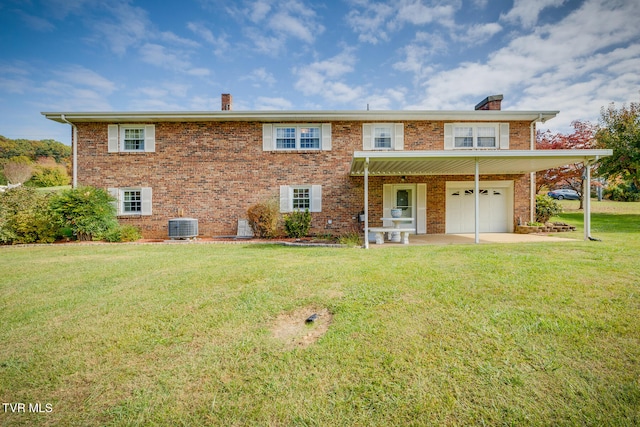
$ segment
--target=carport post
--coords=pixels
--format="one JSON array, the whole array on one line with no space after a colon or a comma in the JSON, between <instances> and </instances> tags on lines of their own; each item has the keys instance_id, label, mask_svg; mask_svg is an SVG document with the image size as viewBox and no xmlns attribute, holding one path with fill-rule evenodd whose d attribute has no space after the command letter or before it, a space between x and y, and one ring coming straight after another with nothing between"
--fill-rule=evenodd
<instances>
[{"instance_id":1,"label":"carport post","mask_svg":"<svg viewBox=\"0 0 640 427\"><path fill-rule=\"evenodd\" d=\"M369 160L368 156L365 160L364 177L364 241L364 245L365 249L369 249L368 227L369 223L368 208L368 174Z\"/></svg>"},{"instance_id":2,"label":"carport post","mask_svg":"<svg viewBox=\"0 0 640 427\"><path fill-rule=\"evenodd\" d=\"M479 214L480 216L479 207L479 160L476 156L475 161L475 187L474 191L475 201L475 242L476 244L480 243L479 232L480 219Z\"/></svg>"},{"instance_id":3,"label":"carport post","mask_svg":"<svg viewBox=\"0 0 640 427\"><path fill-rule=\"evenodd\" d=\"M591 165L589 161L585 158L584 165L584 179L583 197L584 231L584 240L588 240L591 235L591 218L590 214L591 206L590 200L591 174Z\"/></svg>"}]
</instances>

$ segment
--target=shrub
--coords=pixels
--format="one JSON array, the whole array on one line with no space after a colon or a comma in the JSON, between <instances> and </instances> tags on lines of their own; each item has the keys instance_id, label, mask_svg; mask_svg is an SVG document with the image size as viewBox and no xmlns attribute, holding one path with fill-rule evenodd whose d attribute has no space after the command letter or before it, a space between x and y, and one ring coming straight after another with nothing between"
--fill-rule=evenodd
<instances>
[{"instance_id":1,"label":"shrub","mask_svg":"<svg viewBox=\"0 0 640 427\"><path fill-rule=\"evenodd\" d=\"M115 207L112 203L113 199L105 190L92 187L80 187L67 190L53 196L51 203L51 210L57 217L58 222L61 227L70 227L79 240L101 240L107 232L118 226Z\"/></svg>"},{"instance_id":2,"label":"shrub","mask_svg":"<svg viewBox=\"0 0 640 427\"><path fill-rule=\"evenodd\" d=\"M347 232L339 237L338 242L343 245L352 246L350 247L358 246L362 246L364 242L363 241L363 233L362 233L355 230Z\"/></svg>"},{"instance_id":3,"label":"shrub","mask_svg":"<svg viewBox=\"0 0 640 427\"><path fill-rule=\"evenodd\" d=\"M49 196L34 189L20 186L0 193L0 242L6 244L33 243L49 243L55 241L58 234L58 228L49 207Z\"/></svg>"},{"instance_id":4,"label":"shrub","mask_svg":"<svg viewBox=\"0 0 640 427\"><path fill-rule=\"evenodd\" d=\"M64 166L58 165L59 166L47 167L37 166L32 177L27 184L36 187L52 187L69 185L70 180L68 174Z\"/></svg>"},{"instance_id":5,"label":"shrub","mask_svg":"<svg viewBox=\"0 0 640 427\"><path fill-rule=\"evenodd\" d=\"M307 208L305 211L296 210L291 213L284 216L284 225L287 236L294 238L298 238L303 237L308 235L311 225L311 214Z\"/></svg>"},{"instance_id":6,"label":"shrub","mask_svg":"<svg viewBox=\"0 0 640 427\"><path fill-rule=\"evenodd\" d=\"M256 236L263 238L271 238L276 237L278 233L279 215L279 207L278 203L275 199L271 199L265 202L258 203L250 207L247 212L248 219Z\"/></svg>"},{"instance_id":7,"label":"shrub","mask_svg":"<svg viewBox=\"0 0 640 427\"><path fill-rule=\"evenodd\" d=\"M555 200L547 195L536 195L536 222L545 224L544 223L548 222L551 217L557 215L563 211L562 206Z\"/></svg>"},{"instance_id":8,"label":"shrub","mask_svg":"<svg viewBox=\"0 0 640 427\"><path fill-rule=\"evenodd\" d=\"M114 227L103 234L103 239L108 242L131 242L139 240L141 238L141 234L139 230L135 227L130 225L119 225Z\"/></svg>"},{"instance_id":9,"label":"shrub","mask_svg":"<svg viewBox=\"0 0 640 427\"><path fill-rule=\"evenodd\" d=\"M631 202L635 202L640 201L640 190L637 189L633 183L619 182L621 183L611 184L606 187L603 192L603 196L608 199L615 201Z\"/></svg>"}]
</instances>

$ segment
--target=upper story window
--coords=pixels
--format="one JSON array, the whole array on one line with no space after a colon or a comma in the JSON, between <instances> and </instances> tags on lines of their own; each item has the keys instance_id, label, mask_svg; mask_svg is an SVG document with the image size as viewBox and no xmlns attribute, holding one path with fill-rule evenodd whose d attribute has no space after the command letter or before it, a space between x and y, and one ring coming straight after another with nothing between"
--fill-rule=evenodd
<instances>
[{"instance_id":1,"label":"upper story window","mask_svg":"<svg viewBox=\"0 0 640 427\"><path fill-rule=\"evenodd\" d=\"M321 128L318 126L290 126L284 127L276 126L276 149L314 149L319 150L321 146Z\"/></svg>"},{"instance_id":2,"label":"upper story window","mask_svg":"<svg viewBox=\"0 0 640 427\"><path fill-rule=\"evenodd\" d=\"M363 150L404 150L404 123L365 123L363 126Z\"/></svg>"},{"instance_id":3,"label":"upper story window","mask_svg":"<svg viewBox=\"0 0 640 427\"><path fill-rule=\"evenodd\" d=\"M474 123L455 123L453 124L445 124L445 143L444 145L445 149L509 149L509 123L484 123L480 124Z\"/></svg>"},{"instance_id":4,"label":"upper story window","mask_svg":"<svg viewBox=\"0 0 640 427\"><path fill-rule=\"evenodd\" d=\"M155 152L155 125L108 125L108 152Z\"/></svg>"},{"instance_id":5,"label":"upper story window","mask_svg":"<svg viewBox=\"0 0 640 427\"><path fill-rule=\"evenodd\" d=\"M331 124L263 124L263 151L294 150L331 150Z\"/></svg>"},{"instance_id":6,"label":"upper story window","mask_svg":"<svg viewBox=\"0 0 640 427\"><path fill-rule=\"evenodd\" d=\"M374 141L373 148L380 149L390 149L392 146L392 127L388 125L380 126L374 125Z\"/></svg>"},{"instance_id":7,"label":"upper story window","mask_svg":"<svg viewBox=\"0 0 640 427\"><path fill-rule=\"evenodd\" d=\"M123 127L121 130L121 137L124 144L124 150L129 151L144 151L145 142L144 127L136 128L131 128Z\"/></svg>"}]
</instances>

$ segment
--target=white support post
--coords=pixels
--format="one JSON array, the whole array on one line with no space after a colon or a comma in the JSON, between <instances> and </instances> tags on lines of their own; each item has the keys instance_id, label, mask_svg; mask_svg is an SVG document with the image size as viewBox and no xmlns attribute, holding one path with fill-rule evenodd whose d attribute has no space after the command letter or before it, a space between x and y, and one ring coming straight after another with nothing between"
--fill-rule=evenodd
<instances>
[{"instance_id":1,"label":"white support post","mask_svg":"<svg viewBox=\"0 0 640 427\"><path fill-rule=\"evenodd\" d=\"M584 224L584 240L588 240L591 236L591 203L590 199L591 175L591 165L587 159L584 163L585 171L585 176L583 192L583 202Z\"/></svg>"},{"instance_id":2,"label":"white support post","mask_svg":"<svg viewBox=\"0 0 640 427\"><path fill-rule=\"evenodd\" d=\"M368 156L365 160L364 179L364 241L364 245L365 249L369 249L369 240L368 236L369 232L369 226L368 203L368 190L369 160Z\"/></svg>"},{"instance_id":3,"label":"white support post","mask_svg":"<svg viewBox=\"0 0 640 427\"><path fill-rule=\"evenodd\" d=\"M475 201L475 242L476 244L480 242L479 232L480 224L479 199L479 160L477 157L475 160L475 187L474 191Z\"/></svg>"}]
</instances>

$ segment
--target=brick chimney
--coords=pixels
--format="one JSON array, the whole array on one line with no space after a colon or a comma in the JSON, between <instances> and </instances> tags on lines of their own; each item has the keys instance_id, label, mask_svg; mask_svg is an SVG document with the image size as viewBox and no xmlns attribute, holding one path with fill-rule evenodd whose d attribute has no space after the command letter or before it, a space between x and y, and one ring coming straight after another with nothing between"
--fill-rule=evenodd
<instances>
[{"instance_id":1,"label":"brick chimney","mask_svg":"<svg viewBox=\"0 0 640 427\"><path fill-rule=\"evenodd\" d=\"M232 110L232 95L230 94L222 94L221 97L221 108L223 111L227 111Z\"/></svg>"},{"instance_id":2,"label":"brick chimney","mask_svg":"<svg viewBox=\"0 0 640 427\"><path fill-rule=\"evenodd\" d=\"M503 95L495 95L489 96L475 106L475 110L501 110L501 102L503 98Z\"/></svg>"}]
</instances>

